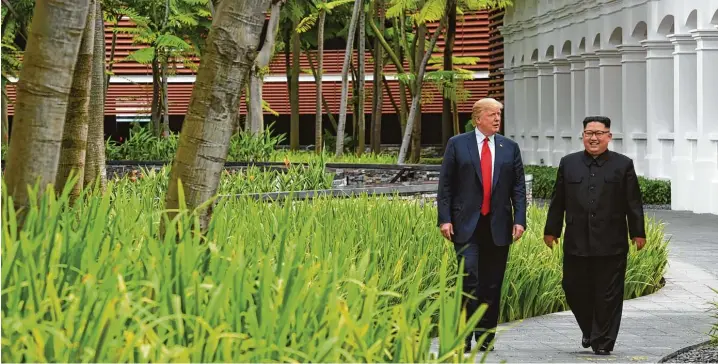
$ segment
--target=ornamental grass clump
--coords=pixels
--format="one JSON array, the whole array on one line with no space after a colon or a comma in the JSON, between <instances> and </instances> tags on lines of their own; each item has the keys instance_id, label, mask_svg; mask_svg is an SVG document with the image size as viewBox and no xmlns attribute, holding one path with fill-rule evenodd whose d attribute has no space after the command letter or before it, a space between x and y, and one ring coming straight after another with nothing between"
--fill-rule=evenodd
<instances>
[{"instance_id":1,"label":"ornamental grass clump","mask_svg":"<svg viewBox=\"0 0 718 364\"><path fill-rule=\"evenodd\" d=\"M207 232L199 232L196 215L182 210L160 236L160 220L166 218L157 195L159 182L140 177L135 183L124 180L110 182L104 195L84 194L71 206L67 190L57 195L51 191L31 200L22 230L18 229L11 197L2 195L2 360L18 362L101 362L152 361L235 362L286 361L317 362L379 362L474 361L462 354L463 338L471 325L478 321L481 311L465 325L461 309L461 279L453 247L437 233L435 207L386 196L266 203L243 197L218 199ZM560 289L560 250L545 248L539 234L545 219L545 208L530 206L528 234L511 248L501 312L501 322L563 310L567 307ZM648 246L638 253L632 250L627 280L641 289L626 289L628 298L658 290L665 266L661 226L650 221ZM439 342L438 352L430 347L433 339Z\"/></svg>"}]
</instances>

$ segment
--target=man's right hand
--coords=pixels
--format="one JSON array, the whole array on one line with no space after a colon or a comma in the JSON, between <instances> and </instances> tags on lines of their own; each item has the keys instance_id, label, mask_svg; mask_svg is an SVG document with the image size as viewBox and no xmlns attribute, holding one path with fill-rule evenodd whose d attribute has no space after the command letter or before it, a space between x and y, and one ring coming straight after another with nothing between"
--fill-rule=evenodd
<instances>
[{"instance_id":1,"label":"man's right hand","mask_svg":"<svg viewBox=\"0 0 718 364\"><path fill-rule=\"evenodd\" d=\"M558 245L559 243L558 239L555 237L551 235L544 235L544 242L549 248L553 248L554 245Z\"/></svg>"},{"instance_id":2,"label":"man's right hand","mask_svg":"<svg viewBox=\"0 0 718 364\"><path fill-rule=\"evenodd\" d=\"M455 233L453 231L453 227L452 223L445 223L440 226L441 233L447 240L451 240L451 236Z\"/></svg>"}]
</instances>

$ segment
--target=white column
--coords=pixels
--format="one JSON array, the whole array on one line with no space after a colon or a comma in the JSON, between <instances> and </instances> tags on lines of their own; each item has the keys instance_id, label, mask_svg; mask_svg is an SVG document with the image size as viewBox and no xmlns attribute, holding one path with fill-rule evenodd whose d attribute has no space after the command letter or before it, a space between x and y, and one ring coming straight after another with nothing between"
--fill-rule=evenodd
<instances>
[{"instance_id":1,"label":"white column","mask_svg":"<svg viewBox=\"0 0 718 364\"><path fill-rule=\"evenodd\" d=\"M570 63L565 59L552 59L551 63L553 66L553 77L554 83L553 87L554 95L554 123L555 137L551 160L553 166L557 167L560 159L571 151L571 140L572 136L571 125L571 105L572 101L571 92L571 78Z\"/></svg>"},{"instance_id":2,"label":"white column","mask_svg":"<svg viewBox=\"0 0 718 364\"><path fill-rule=\"evenodd\" d=\"M609 147L616 152L623 153L623 137L622 112L622 84L621 61L621 56L617 50L599 50L595 53L599 56L600 84L600 114L611 119L611 128L613 139Z\"/></svg>"},{"instance_id":3,"label":"white column","mask_svg":"<svg viewBox=\"0 0 718 364\"><path fill-rule=\"evenodd\" d=\"M501 70L503 74L504 86L504 125L505 135L515 141L517 132L516 123L516 118L514 112L514 106L516 103L514 92L514 76L512 68L502 68Z\"/></svg>"},{"instance_id":4,"label":"white column","mask_svg":"<svg viewBox=\"0 0 718 364\"><path fill-rule=\"evenodd\" d=\"M539 108L538 101L538 75L536 67L532 65L522 65L524 72L524 80L525 86L524 93L524 97L526 117L524 125L524 144L523 149L526 153L526 157L525 164L532 164L536 165L539 161L536 153L538 142L539 131L537 121Z\"/></svg>"},{"instance_id":5,"label":"white column","mask_svg":"<svg viewBox=\"0 0 718 364\"><path fill-rule=\"evenodd\" d=\"M571 132L572 136L570 151L581 150L582 146L582 139L581 135L582 127L582 122L586 115L585 109L586 105L585 90L586 92L585 81L585 60L579 56L569 56L567 58L571 65L571 122L571 127L566 130Z\"/></svg>"},{"instance_id":6,"label":"white column","mask_svg":"<svg viewBox=\"0 0 718 364\"><path fill-rule=\"evenodd\" d=\"M669 41L645 40L640 43L647 49L646 65L647 77L647 126L648 142L647 147L648 171L647 176L653 178L669 178L673 144L673 114L674 98L673 75L673 46Z\"/></svg>"},{"instance_id":7,"label":"white column","mask_svg":"<svg viewBox=\"0 0 718 364\"><path fill-rule=\"evenodd\" d=\"M697 148L697 156L694 167L696 181L700 190L696 190L693 212L718 214L718 30L695 30L690 32L697 41L697 127L699 137Z\"/></svg>"},{"instance_id":8,"label":"white column","mask_svg":"<svg viewBox=\"0 0 718 364\"><path fill-rule=\"evenodd\" d=\"M675 141L671 172L671 186L672 208L678 210L693 210L693 196L695 190L693 186L695 180L693 168L694 157L691 152L697 145L697 77L696 42L691 35L681 34L674 34L668 37L674 46L674 130Z\"/></svg>"},{"instance_id":9,"label":"white column","mask_svg":"<svg viewBox=\"0 0 718 364\"><path fill-rule=\"evenodd\" d=\"M622 58L622 113L624 140L624 153L633 160L637 175L644 175L648 169L646 160L647 146L647 123L646 114L647 110L646 95L646 50L640 45L620 45L618 48Z\"/></svg>"},{"instance_id":10,"label":"white column","mask_svg":"<svg viewBox=\"0 0 718 364\"><path fill-rule=\"evenodd\" d=\"M525 149L524 129L526 122L525 82L524 76L524 72L521 66L513 68L514 78L514 96L515 102L513 106L515 118L515 127L516 137L515 141L518 143L522 153Z\"/></svg>"},{"instance_id":11,"label":"white column","mask_svg":"<svg viewBox=\"0 0 718 364\"><path fill-rule=\"evenodd\" d=\"M538 143L537 152L540 165L552 165L551 158L551 152L554 141L554 93L553 66L548 62L535 62L534 64L538 70L538 91L537 95L538 99Z\"/></svg>"},{"instance_id":12,"label":"white column","mask_svg":"<svg viewBox=\"0 0 718 364\"><path fill-rule=\"evenodd\" d=\"M599 57L593 53L581 54L585 62L585 112L586 116L594 116L600 114L600 80Z\"/></svg>"}]
</instances>

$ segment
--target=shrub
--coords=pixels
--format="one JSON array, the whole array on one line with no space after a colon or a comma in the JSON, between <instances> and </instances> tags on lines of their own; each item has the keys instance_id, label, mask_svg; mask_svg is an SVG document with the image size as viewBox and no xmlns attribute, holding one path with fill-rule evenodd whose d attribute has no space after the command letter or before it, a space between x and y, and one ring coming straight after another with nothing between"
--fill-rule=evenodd
<instances>
[{"instance_id":1,"label":"shrub","mask_svg":"<svg viewBox=\"0 0 718 364\"><path fill-rule=\"evenodd\" d=\"M3 298L2 360L6 361L82 361L225 362L296 361L310 362L428 361L432 336L439 335L441 362L471 360L460 353L466 328L460 317L460 284L454 252L435 227L436 207L388 197L263 203L245 199L222 199L215 208L208 231L202 234L194 229L194 217L185 210L161 237L158 231L163 205L150 188L128 189L123 181L108 183L108 194L85 196L71 208L66 191L57 199L52 192L30 206L22 232L17 231L14 208L7 195L3 196L2 218ZM527 235L512 247L504 285L501 313L501 322L549 313L567 308L561 289L561 249L546 249L539 234L545 218L545 208L529 207ZM632 247L626 276L626 299L658 290L665 268L667 251L661 225L649 220L647 245L639 254ZM139 186L147 182L142 179L133 182Z\"/></svg>"},{"instance_id":2,"label":"shrub","mask_svg":"<svg viewBox=\"0 0 718 364\"><path fill-rule=\"evenodd\" d=\"M526 165L524 173L533 175L532 190L532 197L542 199L549 199L552 195L558 168L547 166ZM645 204L666 205L670 205L671 201L670 181L654 179L649 179L639 176L638 179L644 205Z\"/></svg>"},{"instance_id":3,"label":"shrub","mask_svg":"<svg viewBox=\"0 0 718 364\"><path fill-rule=\"evenodd\" d=\"M714 322L710 331L709 334L711 336L711 340L715 343L718 343L718 297L716 297L714 301L712 303L712 307L711 309ZM718 293L718 289L712 288L711 288L717 295Z\"/></svg>"}]
</instances>

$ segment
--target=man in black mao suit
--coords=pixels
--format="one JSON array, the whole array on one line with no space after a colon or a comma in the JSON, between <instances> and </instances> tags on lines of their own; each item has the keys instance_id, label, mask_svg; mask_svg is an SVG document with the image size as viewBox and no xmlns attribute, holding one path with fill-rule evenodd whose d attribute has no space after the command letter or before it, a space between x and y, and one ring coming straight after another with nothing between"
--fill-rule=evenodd
<instances>
[{"instance_id":1,"label":"man in black mao suit","mask_svg":"<svg viewBox=\"0 0 718 364\"><path fill-rule=\"evenodd\" d=\"M488 308L475 329L474 335L478 341L483 334L487 334L480 349L484 351L489 349L494 337L493 332L498 322L501 290L510 244L521 237L526 227L526 203L524 171L519 147L514 141L497 134L500 126L502 104L490 97L476 101L472 111L472 119L476 130L452 137L448 142L443 158L437 198L438 212L438 224L444 237L452 241L459 260L464 259L463 292L478 299L464 298L464 304L467 310L467 317L471 317L481 304L488 303ZM465 351L471 351L471 334L465 340Z\"/></svg>"},{"instance_id":2,"label":"man in black mao suit","mask_svg":"<svg viewBox=\"0 0 718 364\"><path fill-rule=\"evenodd\" d=\"M561 159L544 231L544 241L549 248L557 244L562 231L565 216L563 286L567 301L583 333L582 344L584 348L591 347L597 355L608 355L613 350L621 319L629 235L639 250L645 245L644 215L640 190L632 159L607 149L612 136L609 117L591 116L584 120L583 142L585 150L567 155Z\"/></svg>"}]
</instances>

